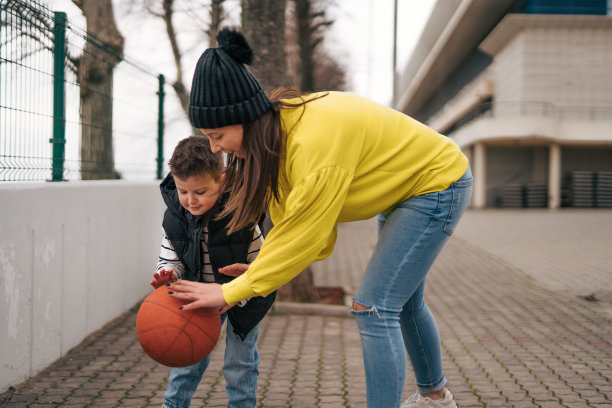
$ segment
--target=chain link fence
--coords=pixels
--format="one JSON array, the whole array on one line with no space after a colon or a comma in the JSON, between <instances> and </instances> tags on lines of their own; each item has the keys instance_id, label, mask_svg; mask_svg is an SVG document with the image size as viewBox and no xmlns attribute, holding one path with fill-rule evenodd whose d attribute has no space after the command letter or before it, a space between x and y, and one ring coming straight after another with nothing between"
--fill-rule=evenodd
<instances>
[{"instance_id":1,"label":"chain link fence","mask_svg":"<svg viewBox=\"0 0 612 408\"><path fill-rule=\"evenodd\" d=\"M0 0L0 181L58 181L76 179L148 179L161 178L163 159L163 135L164 77L125 56L119 51L83 29L68 22L65 13L52 11L43 4L33 0Z\"/></svg>"}]
</instances>

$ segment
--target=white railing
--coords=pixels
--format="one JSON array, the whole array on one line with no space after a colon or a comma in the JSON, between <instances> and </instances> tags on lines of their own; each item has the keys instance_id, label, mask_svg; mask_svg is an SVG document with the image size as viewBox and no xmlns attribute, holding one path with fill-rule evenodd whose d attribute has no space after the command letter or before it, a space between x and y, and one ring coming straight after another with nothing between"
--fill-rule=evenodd
<instances>
[{"instance_id":1,"label":"white railing","mask_svg":"<svg viewBox=\"0 0 612 408\"><path fill-rule=\"evenodd\" d=\"M476 105L462 117L449 126L443 129L443 133L449 134L455 131L476 119L490 117L532 117L536 116L552 118L560 120L566 119L594 121L599 120L612 120L612 107L592 107L570 106L558 106L550 102L524 101L511 102L505 101L487 101Z\"/></svg>"}]
</instances>

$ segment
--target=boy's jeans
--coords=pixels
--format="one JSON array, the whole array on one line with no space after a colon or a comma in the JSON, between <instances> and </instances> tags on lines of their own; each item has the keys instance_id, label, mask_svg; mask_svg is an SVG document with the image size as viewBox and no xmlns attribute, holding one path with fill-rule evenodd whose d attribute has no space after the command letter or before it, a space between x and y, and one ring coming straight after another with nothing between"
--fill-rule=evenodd
<instances>
[{"instance_id":1,"label":"boy's jeans","mask_svg":"<svg viewBox=\"0 0 612 408\"><path fill-rule=\"evenodd\" d=\"M379 237L377 245L367 267L357 294L353 300L370 309L362 311L350 311L355 315L361 337L366 375L367 403L368 408L391 408L400 406L406 373L406 350L410 358L415 373L418 389L422 393L430 393L443 389L447 383L442 368L440 340L437 326L431 313L424 301L425 277L432 264L457 225L469 202L472 190L472 176L469 167L464 176L443 191L412 197L399 205L388 215L379 215Z\"/></svg>"},{"instance_id":2,"label":"boy's jeans","mask_svg":"<svg viewBox=\"0 0 612 408\"><path fill-rule=\"evenodd\" d=\"M223 372L226 382L226 390L228 397L228 408L252 408L256 405L258 370L260 359L256 343L259 330L259 325L254 328L243 341L234 333L231 324L228 319L227 323L226 344ZM164 407L171 408L185 408L190 406L192 396L195 392L210 361L210 355L198 363L187 367L172 368L169 376L168 385L165 395ZM221 319L225 320L227 314L223 314Z\"/></svg>"}]
</instances>

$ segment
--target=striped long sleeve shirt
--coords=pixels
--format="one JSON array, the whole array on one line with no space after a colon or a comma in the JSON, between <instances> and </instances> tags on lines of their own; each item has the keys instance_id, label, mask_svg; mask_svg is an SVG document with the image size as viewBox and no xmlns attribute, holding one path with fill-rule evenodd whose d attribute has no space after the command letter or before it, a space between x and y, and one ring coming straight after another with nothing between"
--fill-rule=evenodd
<instances>
[{"instance_id":1,"label":"striped long sleeve shirt","mask_svg":"<svg viewBox=\"0 0 612 408\"><path fill-rule=\"evenodd\" d=\"M184 266L178 257L170 241L167 236L165 231L162 226L162 237L161 248L157 266L157 273L162 269L174 271L175 275L180 279L183 276ZM200 282L214 282L214 277L207 246L208 238L208 231L206 225L201 235L202 259L202 263L200 277ZM250 244L247 257L247 263L251 263L256 258L263 243L263 236L258 225L256 225L253 231L253 237Z\"/></svg>"}]
</instances>

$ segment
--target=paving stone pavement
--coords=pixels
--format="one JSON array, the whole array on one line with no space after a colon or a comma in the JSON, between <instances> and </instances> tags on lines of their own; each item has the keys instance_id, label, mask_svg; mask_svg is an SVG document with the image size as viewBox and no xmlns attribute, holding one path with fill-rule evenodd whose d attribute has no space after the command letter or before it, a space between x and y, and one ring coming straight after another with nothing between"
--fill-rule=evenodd
<instances>
[{"instance_id":1,"label":"paving stone pavement","mask_svg":"<svg viewBox=\"0 0 612 408\"><path fill-rule=\"evenodd\" d=\"M459 407L612 407L612 336L610 288L612 284L612 267L610 246L612 211L529 211L469 211L430 272L425 297L440 326L445 371ZM258 407L365 407L366 401L359 335L354 321L348 312L338 314L338 305L313 314L271 313L262 322L259 343L261 357L258 398ZM153 362L141 351L134 332L136 307L87 339L78 347L39 375L0 396L0 407L161 407L168 369ZM336 251L327 260L313 264L315 280L319 286L344 286L349 295L356 289L375 242L375 221L340 225ZM222 371L223 340L213 352L212 361L193 400L192 407L225 407L227 402ZM414 378L409 368L404 395L414 392Z\"/></svg>"}]
</instances>

